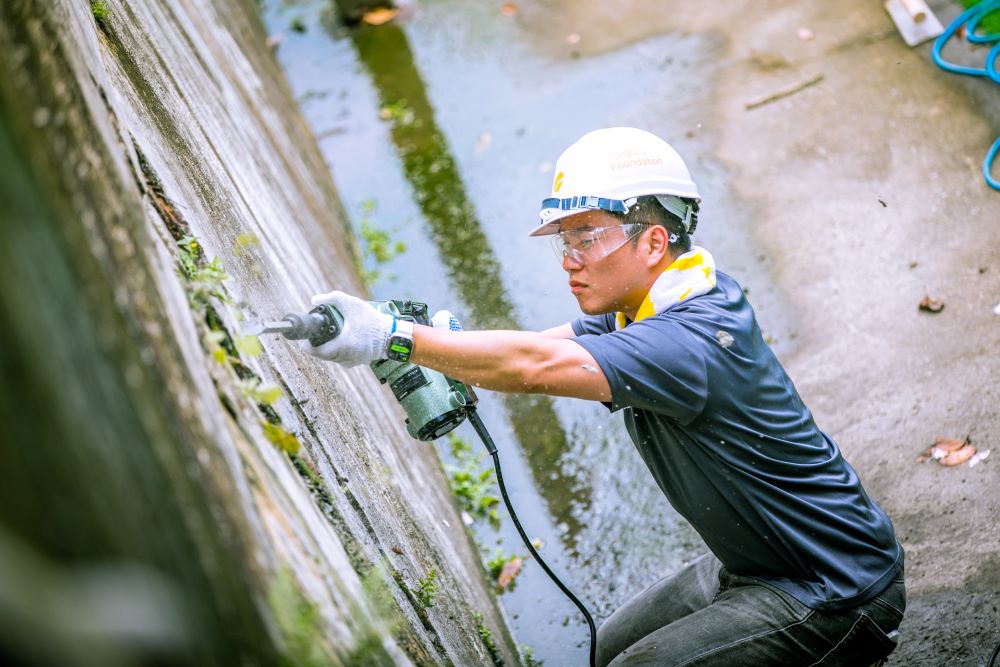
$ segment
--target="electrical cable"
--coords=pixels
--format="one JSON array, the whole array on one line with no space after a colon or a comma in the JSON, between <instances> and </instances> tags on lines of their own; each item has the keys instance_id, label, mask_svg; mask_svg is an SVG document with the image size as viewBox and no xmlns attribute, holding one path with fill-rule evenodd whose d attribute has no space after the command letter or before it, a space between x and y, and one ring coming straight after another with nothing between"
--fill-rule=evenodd
<instances>
[{"instance_id":1,"label":"electrical cable","mask_svg":"<svg viewBox=\"0 0 1000 667\"><path fill-rule=\"evenodd\" d=\"M931 53L933 62L946 71L964 75L984 77L1000 85L1000 74L996 67L996 62L1000 55L1000 33L992 33L981 35L975 32L981 20L986 16L1000 9L1000 0L984 0L958 16L941 35L936 38ZM983 69L959 65L945 60L941 53L948 40L964 25L967 38L970 42L981 44L997 42L989 51ZM1000 182L992 177L991 167L1000 149L1000 136L986 154L982 167L985 182L994 189L1000 190Z\"/></svg>"},{"instance_id":2,"label":"electrical cable","mask_svg":"<svg viewBox=\"0 0 1000 667\"><path fill-rule=\"evenodd\" d=\"M559 579L552 571L537 552L521 526L507 493L503 480L499 459L498 451L483 423L475 410L471 408L468 412L468 418L476 431L493 460L499 489L505 505L521 538L531 554L545 572L557 586L576 606L582 613L586 619L590 630L590 646L589 661L590 667L596 667L596 629L592 616L584 605Z\"/></svg>"},{"instance_id":3,"label":"electrical cable","mask_svg":"<svg viewBox=\"0 0 1000 667\"><path fill-rule=\"evenodd\" d=\"M1000 643L998 643L991 654L986 664L986 667L994 667L997 659L1000 654Z\"/></svg>"}]
</instances>

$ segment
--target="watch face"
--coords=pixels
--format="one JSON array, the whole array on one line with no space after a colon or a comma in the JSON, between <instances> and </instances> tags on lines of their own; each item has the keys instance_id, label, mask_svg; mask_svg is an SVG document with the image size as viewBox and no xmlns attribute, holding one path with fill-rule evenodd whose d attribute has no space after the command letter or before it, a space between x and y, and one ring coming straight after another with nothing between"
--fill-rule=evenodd
<instances>
[{"instance_id":1,"label":"watch face","mask_svg":"<svg viewBox=\"0 0 1000 667\"><path fill-rule=\"evenodd\" d=\"M408 361L412 350L412 339L402 336L392 336L389 341L387 356L391 359L402 361Z\"/></svg>"}]
</instances>

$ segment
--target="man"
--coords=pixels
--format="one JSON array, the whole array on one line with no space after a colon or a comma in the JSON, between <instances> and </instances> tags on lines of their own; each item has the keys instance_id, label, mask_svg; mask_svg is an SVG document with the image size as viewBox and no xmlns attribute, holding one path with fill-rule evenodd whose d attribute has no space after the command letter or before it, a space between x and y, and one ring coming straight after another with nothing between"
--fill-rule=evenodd
<instances>
[{"instance_id":1,"label":"man","mask_svg":"<svg viewBox=\"0 0 1000 667\"><path fill-rule=\"evenodd\" d=\"M627 601L600 627L597 658L600 665L871 665L891 653L905 606L903 554L887 515L870 500L834 442L820 430L762 336L752 310L736 280L717 270L709 251L691 245L700 196L681 158L668 144L648 132L631 128L611 128L590 132L566 150L557 163L551 196L542 203L541 222L530 234L550 235L584 317L540 333L509 331L458 332L400 322L339 291L314 297L314 303L331 302L346 318L342 336L309 352L345 364L367 363L385 356L389 336L413 341L411 361L489 390L551 394L604 402L612 410L622 410L629 435L665 496L701 535L711 552Z\"/></svg>"}]
</instances>

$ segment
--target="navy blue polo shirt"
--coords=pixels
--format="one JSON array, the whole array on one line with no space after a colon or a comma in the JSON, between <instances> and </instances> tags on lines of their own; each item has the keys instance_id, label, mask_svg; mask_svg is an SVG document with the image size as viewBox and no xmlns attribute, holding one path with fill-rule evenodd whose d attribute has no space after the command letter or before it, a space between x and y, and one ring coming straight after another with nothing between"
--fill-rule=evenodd
<instances>
[{"instance_id":1,"label":"navy blue polo shirt","mask_svg":"<svg viewBox=\"0 0 1000 667\"><path fill-rule=\"evenodd\" d=\"M626 428L646 465L674 508L688 520L723 564L734 573L755 577L790 594L809 607L820 610L846 609L867 602L881 592L902 567L903 553L887 514L866 494L854 469L845 461L834 441L819 429L772 350L765 343L751 307L736 280L719 271L714 289L615 332L614 314L583 317L572 322L576 342L588 350L603 370L611 389L610 410L623 410Z\"/></svg>"}]
</instances>

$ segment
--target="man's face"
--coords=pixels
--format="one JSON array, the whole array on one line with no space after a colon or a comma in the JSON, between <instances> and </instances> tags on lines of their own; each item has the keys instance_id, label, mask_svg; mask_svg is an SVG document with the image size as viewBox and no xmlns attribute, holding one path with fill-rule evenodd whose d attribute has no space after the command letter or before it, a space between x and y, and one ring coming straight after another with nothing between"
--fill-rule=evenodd
<instances>
[{"instance_id":1,"label":"man's face","mask_svg":"<svg viewBox=\"0 0 1000 667\"><path fill-rule=\"evenodd\" d=\"M563 257L562 266L568 275L570 288L584 314L599 314L619 311L630 312L638 308L645 296L648 288L644 266L637 256L638 250L633 242L628 241L607 255L596 259L588 257L587 242L579 246L569 244L580 251ZM604 243L611 247L628 238L628 227L621 227L619 219L604 211L595 209L571 216L563 220L560 226L560 232L572 232L576 230L586 238L587 229L614 227L601 233ZM574 237L571 233L566 239Z\"/></svg>"}]
</instances>

